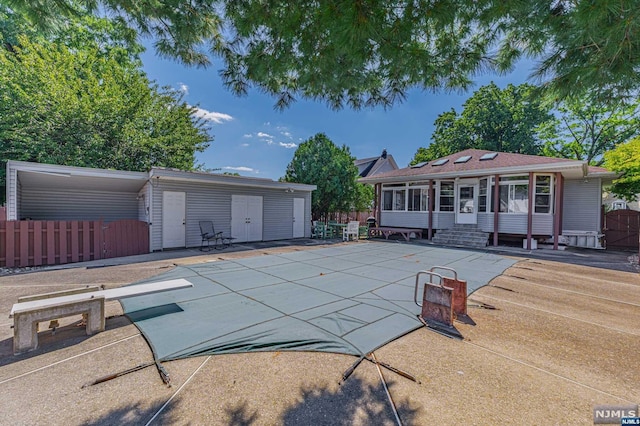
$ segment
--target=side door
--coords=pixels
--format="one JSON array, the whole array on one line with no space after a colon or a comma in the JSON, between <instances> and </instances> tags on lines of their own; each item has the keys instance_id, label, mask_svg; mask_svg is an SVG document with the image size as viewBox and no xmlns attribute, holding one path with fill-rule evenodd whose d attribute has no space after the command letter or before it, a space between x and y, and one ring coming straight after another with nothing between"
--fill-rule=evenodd
<instances>
[{"instance_id":1,"label":"side door","mask_svg":"<svg viewBox=\"0 0 640 426\"><path fill-rule=\"evenodd\" d=\"M262 196L247 196L247 216L248 220L247 229L247 241L262 241L263 237L263 200Z\"/></svg>"},{"instance_id":2,"label":"side door","mask_svg":"<svg viewBox=\"0 0 640 426\"><path fill-rule=\"evenodd\" d=\"M461 183L457 185L456 194L456 224L477 224L478 184L469 184Z\"/></svg>"},{"instance_id":3,"label":"side door","mask_svg":"<svg viewBox=\"0 0 640 426\"><path fill-rule=\"evenodd\" d=\"M162 198L162 247L167 248L186 247L186 192L163 191Z\"/></svg>"},{"instance_id":4,"label":"side door","mask_svg":"<svg viewBox=\"0 0 640 426\"><path fill-rule=\"evenodd\" d=\"M235 240L235 242L247 242L247 227L248 223L247 208L247 197L243 195L232 195L231 210L231 235Z\"/></svg>"},{"instance_id":5,"label":"side door","mask_svg":"<svg viewBox=\"0 0 640 426\"><path fill-rule=\"evenodd\" d=\"M305 213L305 202L304 198L293 198L293 238L300 238L304 237L305 229L305 219L304 221Z\"/></svg>"}]
</instances>

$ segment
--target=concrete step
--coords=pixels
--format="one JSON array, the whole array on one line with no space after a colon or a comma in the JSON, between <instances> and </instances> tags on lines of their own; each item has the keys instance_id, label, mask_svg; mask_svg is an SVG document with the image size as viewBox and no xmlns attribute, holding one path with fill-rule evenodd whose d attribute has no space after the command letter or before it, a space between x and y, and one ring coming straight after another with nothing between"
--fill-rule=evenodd
<instances>
[{"instance_id":1,"label":"concrete step","mask_svg":"<svg viewBox=\"0 0 640 426\"><path fill-rule=\"evenodd\" d=\"M478 230L476 225L457 225L452 229L439 230L433 237L432 241L437 244L461 247L482 248L488 246L489 233Z\"/></svg>"}]
</instances>

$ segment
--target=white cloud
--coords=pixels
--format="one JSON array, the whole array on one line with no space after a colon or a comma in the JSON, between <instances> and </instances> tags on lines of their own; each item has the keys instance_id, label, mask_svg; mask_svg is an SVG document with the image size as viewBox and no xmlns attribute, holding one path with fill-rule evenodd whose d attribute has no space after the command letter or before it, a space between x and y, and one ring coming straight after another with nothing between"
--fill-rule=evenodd
<instances>
[{"instance_id":1,"label":"white cloud","mask_svg":"<svg viewBox=\"0 0 640 426\"><path fill-rule=\"evenodd\" d=\"M244 134L243 137L246 138L251 138L254 136L251 134Z\"/></svg>"},{"instance_id":2,"label":"white cloud","mask_svg":"<svg viewBox=\"0 0 640 426\"><path fill-rule=\"evenodd\" d=\"M247 147L251 145L247 143L246 143L242 143L241 146L243 147Z\"/></svg>"},{"instance_id":3,"label":"white cloud","mask_svg":"<svg viewBox=\"0 0 640 426\"><path fill-rule=\"evenodd\" d=\"M296 148L298 145L294 143L287 143L279 142L279 146L281 146L289 149L293 148Z\"/></svg>"},{"instance_id":4,"label":"white cloud","mask_svg":"<svg viewBox=\"0 0 640 426\"><path fill-rule=\"evenodd\" d=\"M257 135L260 138L272 139L275 137L271 135L263 132L258 132Z\"/></svg>"},{"instance_id":5,"label":"white cloud","mask_svg":"<svg viewBox=\"0 0 640 426\"><path fill-rule=\"evenodd\" d=\"M281 135L282 135L286 137L291 139L292 138L292 134L290 132L286 131L282 132L281 131Z\"/></svg>"},{"instance_id":6,"label":"white cloud","mask_svg":"<svg viewBox=\"0 0 640 426\"><path fill-rule=\"evenodd\" d=\"M186 94L190 93L189 92L189 87L185 84L181 82L179 82L178 85L180 91Z\"/></svg>"},{"instance_id":7,"label":"white cloud","mask_svg":"<svg viewBox=\"0 0 640 426\"><path fill-rule=\"evenodd\" d=\"M233 120L233 117L227 114L217 112L213 112L197 107L194 113L195 116L203 119L209 121L213 122L217 124L221 124L225 121Z\"/></svg>"},{"instance_id":8,"label":"white cloud","mask_svg":"<svg viewBox=\"0 0 640 426\"><path fill-rule=\"evenodd\" d=\"M237 171L252 172L257 173L258 171L252 168L243 166L234 167L232 166L226 166L222 168L225 170L230 170Z\"/></svg>"}]
</instances>

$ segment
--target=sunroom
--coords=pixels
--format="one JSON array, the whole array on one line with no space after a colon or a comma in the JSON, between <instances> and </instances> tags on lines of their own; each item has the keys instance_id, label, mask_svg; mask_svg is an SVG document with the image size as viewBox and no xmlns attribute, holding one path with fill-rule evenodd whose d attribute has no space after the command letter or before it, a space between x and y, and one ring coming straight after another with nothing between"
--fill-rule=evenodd
<instances>
[{"instance_id":1,"label":"sunroom","mask_svg":"<svg viewBox=\"0 0 640 426\"><path fill-rule=\"evenodd\" d=\"M590 166L580 161L507 153L499 153L477 150L467 150L429 163L425 163L360 180L376 186L378 223L382 226L419 228L426 230L429 239L439 230L457 227L468 227L493 234L494 245L498 240L498 235L527 236L528 244L534 238L554 238L555 246L563 231L578 232L601 232L600 210L603 179L610 179L613 175L604 169Z\"/></svg>"}]
</instances>

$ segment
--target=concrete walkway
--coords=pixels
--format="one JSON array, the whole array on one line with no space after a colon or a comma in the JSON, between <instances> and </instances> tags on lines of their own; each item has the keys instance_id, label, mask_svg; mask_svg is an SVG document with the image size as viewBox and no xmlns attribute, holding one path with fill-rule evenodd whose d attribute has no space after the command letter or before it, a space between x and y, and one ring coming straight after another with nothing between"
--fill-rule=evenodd
<instances>
[{"instance_id":1,"label":"concrete walkway","mask_svg":"<svg viewBox=\"0 0 640 426\"><path fill-rule=\"evenodd\" d=\"M131 264L54 270L0 277L0 310L6 320L0 320L0 410L5 424L92 425L132 424L337 425L395 424L396 420L376 366L364 361L344 384L338 384L343 373L356 359L346 355L283 352L221 355L168 362L164 364L171 377L172 387L164 386L153 366L93 386L83 387L101 377L114 374L153 360L149 348L135 327L124 317L117 301L107 304L107 331L89 337L74 323L62 323L55 333L41 330L39 350L17 357L12 355L10 322L6 316L18 296L94 284L110 288L153 277L178 265L314 248L293 244L286 246L231 253L217 252L191 257L170 257ZM476 325L458 325L466 340L459 342L421 328L374 352L377 359L417 376L421 385L383 369L382 376L404 425L515 424L593 424L593 406L600 404L630 405L640 403L640 354L638 350L640 315L640 275L526 257L470 297L469 312ZM495 310L479 309L483 303L495 306Z\"/></svg>"}]
</instances>

